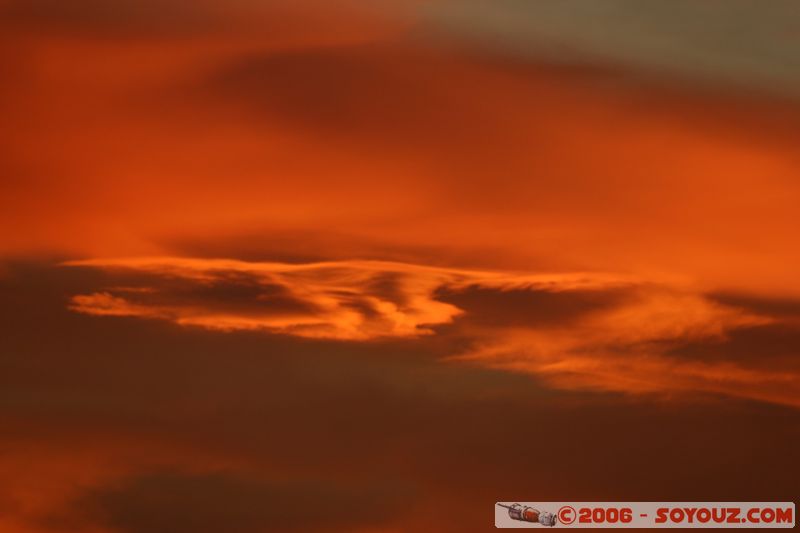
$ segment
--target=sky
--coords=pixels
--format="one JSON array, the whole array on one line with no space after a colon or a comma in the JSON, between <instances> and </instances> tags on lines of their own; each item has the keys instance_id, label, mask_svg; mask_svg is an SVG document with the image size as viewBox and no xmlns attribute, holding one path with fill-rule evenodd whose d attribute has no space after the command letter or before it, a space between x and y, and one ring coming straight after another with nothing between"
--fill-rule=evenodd
<instances>
[{"instance_id":1,"label":"sky","mask_svg":"<svg viewBox=\"0 0 800 533\"><path fill-rule=\"evenodd\" d=\"M800 13L792 1L582 0L340 0L114 0L1 0L0 5L0 450L0 531L12 533L186 533L488 531L497 501L792 501L800 469L800 253L797 210L800 200Z\"/></svg>"}]
</instances>

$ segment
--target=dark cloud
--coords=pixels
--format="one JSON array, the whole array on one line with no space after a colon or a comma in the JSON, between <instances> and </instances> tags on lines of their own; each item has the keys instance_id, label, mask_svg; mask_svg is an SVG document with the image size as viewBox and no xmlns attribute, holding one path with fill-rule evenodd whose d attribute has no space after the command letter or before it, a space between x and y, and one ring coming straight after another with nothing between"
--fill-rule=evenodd
<instances>
[{"instance_id":1,"label":"dark cloud","mask_svg":"<svg viewBox=\"0 0 800 533\"><path fill-rule=\"evenodd\" d=\"M709 295L715 300L725 305L740 307L765 315L781 319L796 318L800 318L800 300L791 298L782 298L758 296L727 292L729 293L717 293Z\"/></svg>"},{"instance_id":2,"label":"dark cloud","mask_svg":"<svg viewBox=\"0 0 800 533\"><path fill-rule=\"evenodd\" d=\"M107 487L85 495L75 505L95 512L103 523L122 533L216 533L224 530L233 533L254 533L268 531L353 531L356 527L373 526L390 523L409 508L409 494L398 486L372 487L351 487L320 483L271 483L224 474L195 475L166 472L139 476L112 487Z\"/></svg>"},{"instance_id":3,"label":"dark cloud","mask_svg":"<svg viewBox=\"0 0 800 533\"><path fill-rule=\"evenodd\" d=\"M386 235L381 240L352 233L344 233L332 228L327 231L276 230L265 227L260 229L241 232L216 234L212 240L207 237L192 239L164 239L159 242L163 247L178 256L213 258L225 257L249 261L272 261L286 263L307 263L341 259L386 260L411 263L424 259L427 265L448 266L490 267L494 262L509 257L508 252L497 247L485 246L429 246L395 242L389 242Z\"/></svg>"},{"instance_id":4,"label":"dark cloud","mask_svg":"<svg viewBox=\"0 0 800 533\"><path fill-rule=\"evenodd\" d=\"M213 96L246 103L268 116L338 135L360 135L371 134L393 139L408 138L411 132L425 133L430 139L440 135L459 135L460 128L454 127L459 120L450 96L436 77L435 61L430 54L419 52L407 47L392 47L385 44L315 48L270 53L237 59L199 83L201 88Z\"/></svg>"},{"instance_id":5,"label":"dark cloud","mask_svg":"<svg viewBox=\"0 0 800 533\"><path fill-rule=\"evenodd\" d=\"M800 301L789 298L780 298L734 293L713 293L709 298L723 305L739 308L766 318L768 323L734 328L721 337L710 339L699 339L671 346L668 352L671 357L709 362L722 361L740 365L744 368L755 368L789 374L800 370Z\"/></svg>"},{"instance_id":6,"label":"dark cloud","mask_svg":"<svg viewBox=\"0 0 800 533\"><path fill-rule=\"evenodd\" d=\"M636 287L620 288L614 287L603 289L562 291L531 288L527 289L502 289L470 286L455 290L445 287L438 291L437 297L466 311L464 320L470 323L489 326L502 326L506 327L525 326L533 328L552 326L566 326L590 313L613 309L636 297Z\"/></svg>"},{"instance_id":7,"label":"dark cloud","mask_svg":"<svg viewBox=\"0 0 800 533\"><path fill-rule=\"evenodd\" d=\"M313 314L319 310L311 303L293 295L287 286L237 272L218 271L214 273L215 278L206 280L194 280L177 277L165 278L154 275L121 275L116 281L124 285L115 287L118 293L124 295L137 304L148 306L174 306L206 309L212 312L234 313L246 316L285 314Z\"/></svg>"},{"instance_id":8,"label":"dark cloud","mask_svg":"<svg viewBox=\"0 0 800 533\"><path fill-rule=\"evenodd\" d=\"M352 29L352 20L348 21L337 15L343 6L332 9L326 3L315 0L300 0L290 3L273 0L250 1L246 0L231 0L223 6L212 0L115 0L111 2L100 0L76 0L69 2L54 0L7 0L0 3L0 28L23 35L48 38L63 37L92 40L125 41L146 43L150 39L158 41L184 40L226 37L235 42L237 38L248 37L263 41L310 34L327 35ZM321 21L327 18L329 23L327 30Z\"/></svg>"},{"instance_id":9,"label":"dark cloud","mask_svg":"<svg viewBox=\"0 0 800 533\"><path fill-rule=\"evenodd\" d=\"M776 371L795 372L800 368L800 325L796 323L782 323L778 322L759 326L736 328L726 334L723 338L692 342L676 347L669 352L671 356L707 361L728 361L752 368L771 369Z\"/></svg>"},{"instance_id":10,"label":"dark cloud","mask_svg":"<svg viewBox=\"0 0 800 533\"><path fill-rule=\"evenodd\" d=\"M176 88L175 105L226 106L239 112L247 110L247 121L262 125L279 123L288 128L360 152L363 146L396 151L441 168L440 175L458 181L458 191L473 191L477 185L463 178L465 173L477 180L513 169L510 160L517 161L525 154L538 151L547 138L546 129L528 123L524 137L512 132L522 120L512 109L499 109L486 95L486 79L476 80L482 71L486 75L485 67L476 65L466 56L389 39L364 44L314 47L283 51L270 51L232 59L191 84ZM457 150L460 158L444 161L440 154ZM532 98L533 108L544 114L547 106ZM491 169L486 162L487 156L492 159Z\"/></svg>"},{"instance_id":11,"label":"dark cloud","mask_svg":"<svg viewBox=\"0 0 800 533\"><path fill-rule=\"evenodd\" d=\"M51 31L117 38L132 37L146 37L183 35L206 31L218 25L209 12L207 3L182 0L117 0L110 2L99 0L80 0L65 2L54 0L12 0L0 6L0 23L7 27L46 32Z\"/></svg>"},{"instance_id":12,"label":"dark cloud","mask_svg":"<svg viewBox=\"0 0 800 533\"><path fill-rule=\"evenodd\" d=\"M797 95L800 83L796 70L790 67L798 52L796 29L798 16L793 0L774 0L767 10L758 0L712 0L700 3L689 0L548 0L533 2L522 0L469 0L431 2L424 11L435 30L511 54L535 60L569 61L575 58L621 65L643 71L721 85L734 83L752 89Z\"/></svg>"}]
</instances>

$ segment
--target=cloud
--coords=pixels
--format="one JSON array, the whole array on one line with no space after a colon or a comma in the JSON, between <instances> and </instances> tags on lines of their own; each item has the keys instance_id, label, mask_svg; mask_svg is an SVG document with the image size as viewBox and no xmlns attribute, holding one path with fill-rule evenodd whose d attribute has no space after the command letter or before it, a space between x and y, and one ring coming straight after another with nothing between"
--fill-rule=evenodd
<instances>
[{"instance_id":1,"label":"cloud","mask_svg":"<svg viewBox=\"0 0 800 533\"><path fill-rule=\"evenodd\" d=\"M512 55L543 61L566 61L605 62L659 75L678 76L703 83L732 84L797 97L800 93L800 79L795 70L787 67L799 51L796 38L797 11L793 0L775 0L767 10L762 3L752 0L710 0L699 4L691 0L547 0L532 2L521 0L486 0L448 1L429 2L424 11L433 29Z\"/></svg>"},{"instance_id":2,"label":"cloud","mask_svg":"<svg viewBox=\"0 0 800 533\"><path fill-rule=\"evenodd\" d=\"M61 2L50 0L10 0L0 6L0 21L7 27L45 32L63 32L69 34L103 36L113 38L121 38L133 36L150 37L169 35L189 35L208 30L214 26L214 20L204 2L186 2L182 0L170 0L165 2L120 0L110 3L97 0L77 0L73 2Z\"/></svg>"},{"instance_id":3,"label":"cloud","mask_svg":"<svg viewBox=\"0 0 800 533\"><path fill-rule=\"evenodd\" d=\"M668 396L710 393L748 398L800 407L800 374L794 366L783 364L761 365L735 360L707 356L690 359L674 356L686 346L718 343L722 352L732 349L728 339L752 328L767 327L775 318L723 306L701 295L660 287L650 287L644 290L639 289L626 303L572 322L562 322L550 328L526 328L515 326L497 329L493 335L482 338L466 353L455 356L452 360L473 362L507 370L534 374L557 387L626 392L630 394L655 393ZM753 352L748 356L757 360L760 354Z\"/></svg>"},{"instance_id":4,"label":"cloud","mask_svg":"<svg viewBox=\"0 0 800 533\"><path fill-rule=\"evenodd\" d=\"M795 319L800 318L800 299L785 297L776 297L762 296L732 292L718 293L709 295L715 300L725 305L739 307L761 313L774 316L778 316L785 319Z\"/></svg>"},{"instance_id":5,"label":"cloud","mask_svg":"<svg viewBox=\"0 0 800 533\"><path fill-rule=\"evenodd\" d=\"M150 287L132 291L126 289L74 296L71 309L89 314L144 317L167 319L183 325L193 325L223 330L258 329L307 337L350 339L367 339L384 336L414 336L432 333L428 326L450 322L460 311L454 306L430 298L431 291L451 274L444 271L378 263L323 263L307 265L256 263L230 261L165 259L123 261L117 264L93 261L69 263L76 266L115 267L135 269L193 283L190 302L169 286L160 290ZM239 279L245 276L249 279L245 286L250 298L231 297L232 279Z\"/></svg>"},{"instance_id":6,"label":"cloud","mask_svg":"<svg viewBox=\"0 0 800 533\"><path fill-rule=\"evenodd\" d=\"M600 313L622 305L636 293L635 284L604 285L600 283L591 288L566 288L557 283L550 287L542 286L531 286L515 288L511 282L508 287L498 286L493 287L482 285L476 280L474 284L457 287L440 287L435 295L437 299L454 305L465 312L463 319L476 327L528 327L534 329L540 329L549 327L568 326L593 313Z\"/></svg>"},{"instance_id":7,"label":"cloud","mask_svg":"<svg viewBox=\"0 0 800 533\"><path fill-rule=\"evenodd\" d=\"M499 496L525 494L531 499L576 499L608 501L702 499L710 493L731 501L789 500L796 485L799 410L725 395L597 393L573 387L554 388L534 375L492 369L485 364L442 364L440 359L463 347L459 325L466 315L429 336L374 339L369 342L317 339L244 330L224 332L132 317L107 318L67 311L68 297L100 286L176 284L186 290L185 280L140 272L22 262L6 265L7 277L0 279L0 421L3 425L3 452L0 456L0 530L16 533L128 533L136 528L187 525L198 516L225 517L221 507L191 508L191 498L229 502L239 494L246 503L271 493L281 509L262 499L264 509L245 512L242 527L265 522L285 523L286 512L297 510L291 495L306 494L313 505L339 489L346 513L336 514L332 527L361 533L414 531L477 532L492 526L488 508ZM610 311L608 307L580 309L567 317L571 326ZM297 525L318 531L316 516L297 512ZM376 509L353 509L354 498L362 498ZM386 295L395 291L383 278L375 290ZM572 282L575 291L588 291L587 284Z\"/></svg>"},{"instance_id":8,"label":"cloud","mask_svg":"<svg viewBox=\"0 0 800 533\"><path fill-rule=\"evenodd\" d=\"M531 374L558 388L668 395L721 394L800 407L800 375L794 367L751 364L745 360L708 358L693 359L676 355L692 346L722 344L746 331L779 323L780 317L724 304L689 287L607 274L483 271L375 261L337 261L303 264L290 264L183 258L130 259L72 261L67 266L100 270L127 284L71 297L70 310L92 315L147 318L223 331L255 330L301 337L353 341L437 336L454 342L445 359Z\"/></svg>"},{"instance_id":9,"label":"cloud","mask_svg":"<svg viewBox=\"0 0 800 533\"><path fill-rule=\"evenodd\" d=\"M342 486L331 483L267 482L229 473L188 474L177 472L162 472L143 475L87 493L74 503L77 507L93 509L99 521L122 533L216 533L222 531L253 533L269 530L292 531L354 531L393 522L408 511L411 497L402 487Z\"/></svg>"},{"instance_id":10,"label":"cloud","mask_svg":"<svg viewBox=\"0 0 800 533\"><path fill-rule=\"evenodd\" d=\"M352 45L308 47L302 49L257 51L238 57L209 70L205 77L194 79L176 91L180 99L204 106L233 102L250 110L255 121L278 122L290 130L316 138L323 137L343 146L368 145L382 151L398 151L416 157L467 142L483 152L500 150L501 141L486 138L474 129L476 122L492 128L499 119L476 108L464 113L465 106L472 105L479 96L477 88L463 87L455 94L452 89L453 76L472 78L474 66L456 65L444 55L391 39L357 44Z\"/></svg>"},{"instance_id":11,"label":"cloud","mask_svg":"<svg viewBox=\"0 0 800 533\"><path fill-rule=\"evenodd\" d=\"M302 264L290 264L182 258L71 261L68 266L98 268L120 273L126 282L125 273L141 273L140 286L124 286L72 297L71 309L83 313L106 316L133 316L164 319L178 323L222 330L253 329L311 337L363 340L381 337L411 337L433 333L432 327L449 323L462 312L458 307L436 298L435 293L439 288L456 289L469 285L501 290L521 287L563 290L620 283L622 278L577 273L559 274L522 274L474 271L375 261L345 261Z\"/></svg>"},{"instance_id":12,"label":"cloud","mask_svg":"<svg viewBox=\"0 0 800 533\"><path fill-rule=\"evenodd\" d=\"M642 82L599 65L584 69L500 58L479 48L453 46L408 30L407 22L338 12L338 16L281 3L249 17L237 2L219 22L224 26L231 15L230 33L203 30L191 39L162 39L152 35L98 42L78 29L9 34L18 53L0 56L10 74L0 90L0 107L9 126L1 132L0 165L9 178L0 182L0 254L61 252L71 257L158 255L317 260L361 258L396 259L411 263L530 270L632 272L643 277L664 272L698 281L708 290L744 290L756 293L800 295L792 267L798 256L791 231L796 197L798 113L791 103ZM50 17L82 6L54 8ZM692 183L692 187L675 187L676 178ZM32 21L29 27L50 28L49 23Z\"/></svg>"},{"instance_id":13,"label":"cloud","mask_svg":"<svg viewBox=\"0 0 800 533\"><path fill-rule=\"evenodd\" d=\"M344 0L332 8L328 3L317 0L300 0L290 3L273 0L254 2L246 0L230 0L223 9L211 0L117 0L111 3L100 0L77 0L65 3L54 0L6 0L0 4L0 26L14 33L42 38L101 39L107 42L162 40L202 40L211 36L233 36L255 38L263 42L299 35L314 36L315 42L324 41L339 32L346 32L356 27L364 27L368 18L377 26L386 21L377 9L366 10L357 0ZM329 25L327 30L323 24L326 19ZM394 12L396 20L400 12Z\"/></svg>"}]
</instances>

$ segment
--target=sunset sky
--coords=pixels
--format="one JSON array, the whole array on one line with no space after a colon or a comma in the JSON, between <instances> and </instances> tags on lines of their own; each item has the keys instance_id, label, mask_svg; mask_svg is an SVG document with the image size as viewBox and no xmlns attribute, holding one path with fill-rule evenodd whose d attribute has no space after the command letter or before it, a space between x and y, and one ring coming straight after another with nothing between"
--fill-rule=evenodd
<instances>
[{"instance_id":1,"label":"sunset sky","mask_svg":"<svg viewBox=\"0 0 800 533\"><path fill-rule=\"evenodd\" d=\"M305 531L373 533L489 531L496 501L793 501L800 472L800 10L795 0L228 0L0 0L0 530L4 533L247 533Z\"/></svg>"}]
</instances>

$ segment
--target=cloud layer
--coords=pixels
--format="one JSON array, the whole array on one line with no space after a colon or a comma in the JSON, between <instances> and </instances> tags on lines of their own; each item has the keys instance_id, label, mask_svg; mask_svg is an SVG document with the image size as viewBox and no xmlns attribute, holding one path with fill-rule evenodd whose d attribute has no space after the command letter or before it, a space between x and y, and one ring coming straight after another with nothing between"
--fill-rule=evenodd
<instances>
[{"instance_id":1,"label":"cloud layer","mask_svg":"<svg viewBox=\"0 0 800 533\"><path fill-rule=\"evenodd\" d=\"M229 0L0 0L0 389L0 530L4 533L197 533L285 531L461 533L491 529L491 505L502 499L613 501L787 501L796 495L800 434L800 292L797 224L800 112L796 99L775 96L797 80L797 72L778 72L792 58L790 0L706 2L638 0L432 0Z\"/></svg>"},{"instance_id":2,"label":"cloud layer","mask_svg":"<svg viewBox=\"0 0 800 533\"><path fill-rule=\"evenodd\" d=\"M793 0L774 0L767 10L756 0L709 0L699 4L691 0L543 0L535 2L520 0L445 0L428 4L427 11L431 21L460 36L478 40L485 46L500 48L504 52L542 60L604 61L644 70L652 75L670 74L716 84L732 84L796 97L800 96L800 78L790 65L800 50L797 41L797 10Z\"/></svg>"},{"instance_id":3,"label":"cloud layer","mask_svg":"<svg viewBox=\"0 0 800 533\"><path fill-rule=\"evenodd\" d=\"M307 531L399 533L403 531L474 532L491 530L491 507L501 494L524 494L531 499L597 499L605 501L704 499L712 495L730 501L786 501L795 493L800 409L730 395L700 393L710 382L698 382L696 392L675 389L655 395L589 391L564 382L559 389L532 374L493 369L481 364L441 364L444 357L473 350L471 317L490 334L510 316L530 316L529 330L571 328L636 302L626 284L607 292L582 285L570 290L443 288L434 297L465 310L452 324L434 327L438 334L353 341L301 337L246 330L223 331L180 326L166 320L95 316L67 310L68 297L118 285L180 288L185 300L187 281L135 270L56 266L46 263L6 263L0 283L0 415L3 426L3 452L0 456L0 530L16 533L151 533L159 528L175 533L203 532L197 520L230 520L229 530L273 531L278 523ZM672 363L664 380L683 375L682 362L729 363L752 372L797 372L796 357L800 336L791 307L783 304L780 322L732 329L725 337L705 336L663 348ZM329 497L341 507L326 523L296 507L298 498L325 509ZM735 296L744 314L775 307ZM627 376L642 380L652 368L644 363L639 374L633 366ZM369 502L367 510L355 506L355 501ZM725 314L734 295L725 295ZM631 351L631 364L643 362Z\"/></svg>"},{"instance_id":4,"label":"cloud layer","mask_svg":"<svg viewBox=\"0 0 800 533\"><path fill-rule=\"evenodd\" d=\"M740 360L692 359L675 356L682 349L703 343L723 343L740 332L787 322L782 317L706 295L681 285L602 274L580 273L540 274L458 269L373 261L351 261L293 264L174 258L71 261L68 266L103 270L110 285L92 293L71 296L71 310L97 316L123 316L164 320L178 324L223 331L254 330L310 338L362 341L435 335L448 339L454 347L446 359L532 374L559 388L581 388L638 394L649 393L684 395L711 393L741 397L800 407L800 376L796 367L782 363L767 367L759 365L760 352Z\"/></svg>"},{"instance_id":5,"label":"cloud layer","mask_svg":"<svg viewBox=\"0 0 800 533\"><path fill-rule=\"evenodd\" d=\"M422 29L413 9L401 16L355 1L322 9L319 2L233 2L222 14L205 2L160 2L157 17L151 16L154 2L118 2L113 9L93 0L68 4L42 0L8 3L0 16L12 54L0 55L7 76L0 91L0 106L9 125L0 135L1 255L59 252L69 257L156 255L276 259L294 256L320 260L399 259L410 263L530 270L630 272L645 277L664 272L702 282L708 289L799 295L794 266L800 258L793 242L794 211L800 197L796 176L800 111L795 103L747 94L664 83L601 62L581 65L523 59L468 42L442 40Z\"/></svg>"}]
</instances>

